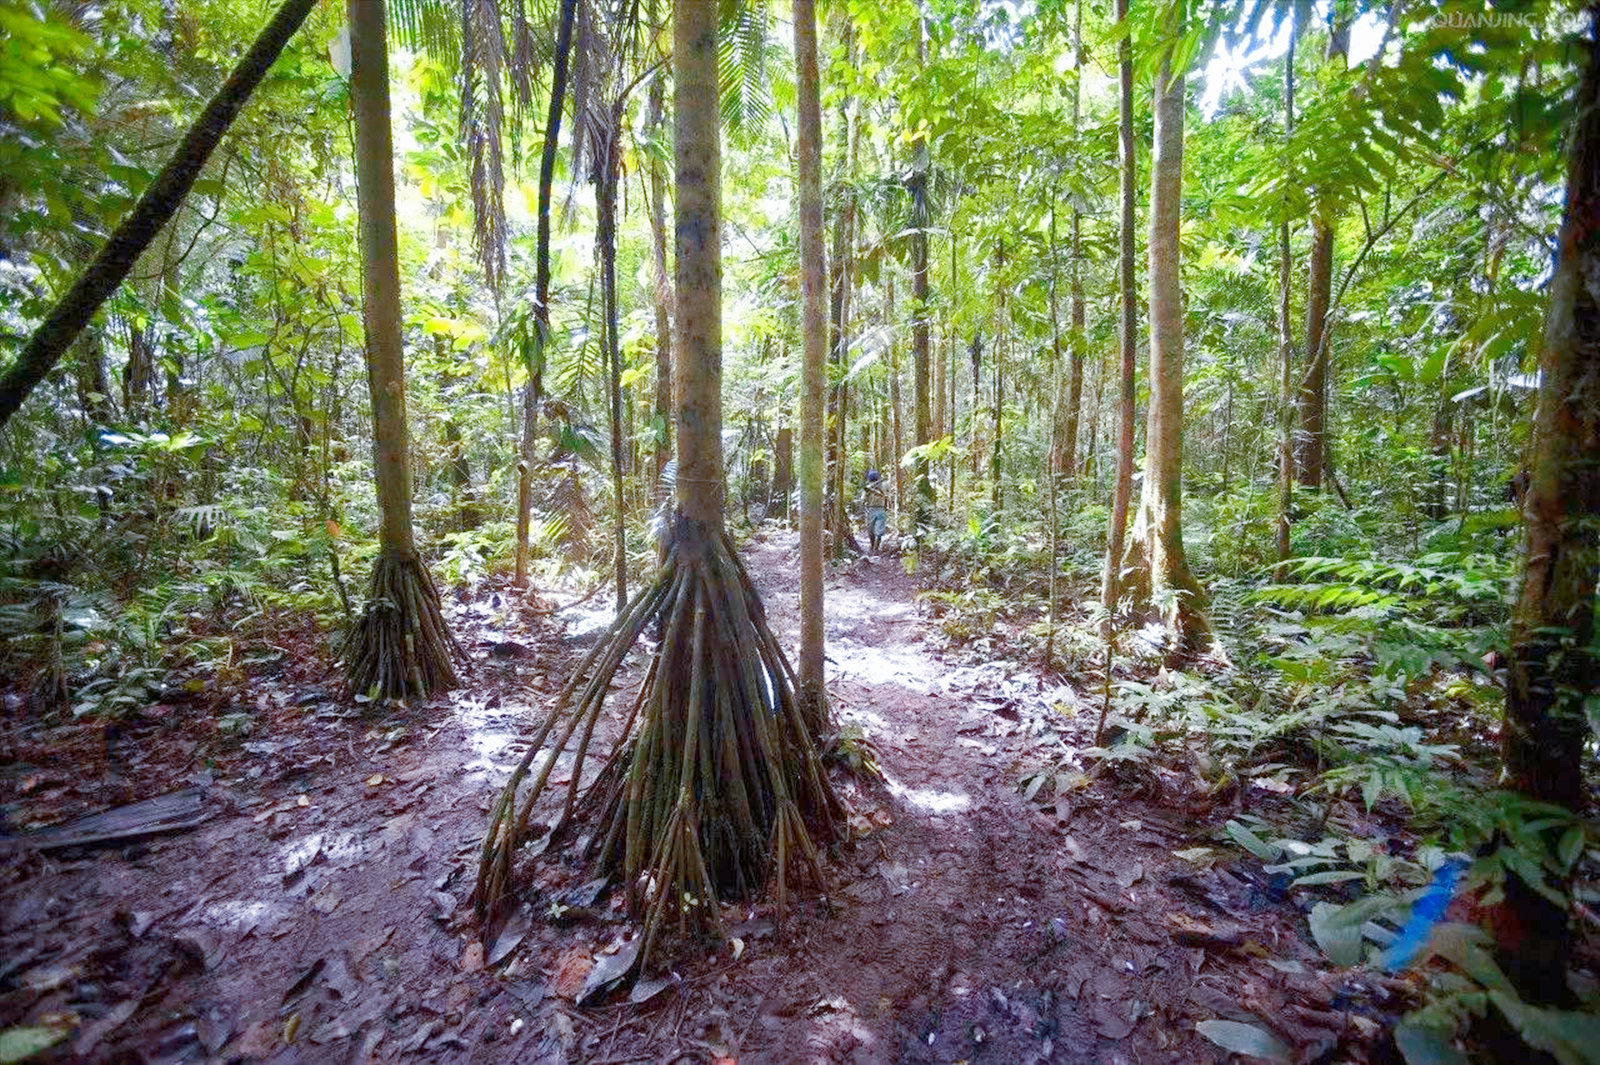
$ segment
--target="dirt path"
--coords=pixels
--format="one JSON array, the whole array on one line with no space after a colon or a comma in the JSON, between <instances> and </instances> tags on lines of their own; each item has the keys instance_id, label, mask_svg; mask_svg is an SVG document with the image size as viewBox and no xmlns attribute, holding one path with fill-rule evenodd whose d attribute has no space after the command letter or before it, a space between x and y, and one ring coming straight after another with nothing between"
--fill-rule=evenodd
<instances>
[{"instance_id":1,"label":"dirt path","mask_svg":"<svg viewBox=\"0 0 1600 1065\"><path fill-rule=\"evenodd\" d=\"M886 787L851 793L855 838L835 855L836 888L775 937L769 909L752 906L735 929L743 948L685 963L649 1001L575 1005L588 967L629 931L619 907L559 856L541 865L534 903L485 954L464 911L488 801L522 747L529 721L572 663L556 642L496 598L455 605L457 630L472 632L481 660L471 685L450 699L377 724L349 717L297 667L251 682L241 713L257 726L248 738L218 735L208 712L158 706L133 725L105 779L86 779L83 750L24 732L11 738L19 756L0 781L12 821L23 827L43 809L109 805L133 777L139 797L190 782L213 817L197 830L105 849L20 850L0 881L0 1024L60 1029L60 1059L339 1061L389 1060L552 1061L1142 1062L1211 1060L1221 1053L1193 1031L1196 1019L1270 1020L1291 1043L1333 1046L1352 1022L1328 1011L1335 993L1294 931L1297 914L1248 871L1197 870L1171 853L1191 844L1175 815L1090 788L1043 808L1023 800L1017 785L1027 767L1069 760L1093 724L1074 692L1002 662L958 664L940 658L899 561L875 557L832 574L826 604L835 711L876 750ZM794 645L798 561L793 534L775 533L749 543L745 552L779 636Z\"/></svg>"}]
</instances>

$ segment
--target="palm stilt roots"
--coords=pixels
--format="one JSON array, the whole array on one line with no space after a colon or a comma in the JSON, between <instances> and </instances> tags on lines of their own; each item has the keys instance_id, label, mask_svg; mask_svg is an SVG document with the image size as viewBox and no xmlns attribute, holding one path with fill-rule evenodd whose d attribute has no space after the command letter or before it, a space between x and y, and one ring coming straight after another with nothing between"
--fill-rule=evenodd
<instances>
[{"instance_id":1,"label":"palm stilt roots","mask_svg":"<svg viewBox=\"0 0 1600 1065\"><path fill-rule=\"evenodd\" d=\"M493 808L474 895L479 921L491 921L509 896L514 852L527 839L532 808L545 790L558 758L580 730L565 803L551 838L571 826L575 815L598 820L588 849L606 871L619 875L635 913L644 919L638 965L643 966L665 923L675 918L681 933L722 929L717 899L750 895L771 878L782 921L790 877L798 870L825 884L815 842L836 839L844 810L822 768L816 740L824 722L802 712L794 673L766 622L760 600L726 533L679 516L669 552L654 581L629 603L563 689ZM628 650L652 621L659 622L660 640L617 745L590 785L582 787L583 766L606 694ZM545 755L519 805L518 795L542 749Z\"/></svg>"},{"instance_id":2,"label":"palm stilt roots","mask_svg":"<svg viewBox=\"0 0 1600 1065\"><path fill-rule=\"evenodd\" d=\"M437 589L427 568L414 552L396 553L385 551L374 564L367 604L345 645L351 691L381 699L421 697L456 686L458 681L453 662L464 654L445 622Z\"/></svg>"}]
</instances>

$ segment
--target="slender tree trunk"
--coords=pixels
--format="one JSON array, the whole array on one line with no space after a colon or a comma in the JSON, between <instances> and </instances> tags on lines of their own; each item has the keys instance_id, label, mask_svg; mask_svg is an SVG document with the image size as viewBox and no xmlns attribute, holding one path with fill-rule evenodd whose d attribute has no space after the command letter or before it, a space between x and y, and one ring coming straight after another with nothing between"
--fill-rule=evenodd
<instances>
[{"instance_id":1,"label":"slender tree trunk","mask_svg":"<svg viewBox=\"0 0 1600 1065\"><path fill-rule=\"evenodd\" d=\"M426 695L456 685L451 656L459 651L445 626L437 592L414 547L409 436L406 409L398 244L394 206L394 179L384 5L350 0L352 92L356 117L356 160L363 273L363 316L374 431L374 459L380 515L380 550L366 607L347 649L347 666L353 691L387 699Z\"/></svg>"},{"instance_id":2,"label":"slender tree trunk","mask_svg":"<svg viewBox=\"0 0 1600 1065\"><path fill-rule=\"evenodd\" d=\"M1590 38L1570 135L1567 197L1539 364L1541 379L1523 510L1525 532L1521 589L1513 619L1503 751L1510 784L1530 797L1581 812L1586 800L1583 765L1588 734L1586 704L1600 688L1595 631L1596 576L1600 563L1600 403L1600 302L1589 279L1600 273L1600 248L1594 240L1594 219L1600 216L1600 11L1591 9ZM1571 998L1566 979L1574 942L1566 913L1517 878L1507 876L1507 905L1522 935L1513 956L1501 958L1508 975L1531 1005L1564 1004Z\"/></svg>"},{"instance_id":3,"label":"slender tree trunk","mask_svg":"<svg viewBox=\"0 0 1600 1065\"><path fill-rule=\"evenodd\" d=\"M675 330L674 402L678 462L677 499L681 516L717 536L722 532L725 494L722 442L721 349L720 152L715 5L709 0L678 0L674 9L676 195Z\"/></svg>"},{"instance_id":4,"label":"slender tree trunk","mask_svg":"<svg viewBox=\"0 0 1600 1065\"><path fill-rule=\"evenodd\" d=\"M912 235L911 239L913 296L912 307L913 387L915 409L914 420L915 445L920 446L930 443L930 325L928 306L930 296L928 227L930 222L927 182L931 162L929 145L925 139L920 139L913 145L913 165L910 187ZM925 456L915 463L915 527L919 530L927 524L934 493L929 476L929 462ZM919 68L925 64L926 55L923 25L919 14L917 22L917 57Z\"/></svg>"},{"instance_id":5,"label":"slender tree trunk","mask_svg":"<svg viewBox=\"0 0 1600 1065\"><path fill-rule=\"evenodd\" d=\"M1133 65L1130 33L1122 33L1119 43L1119 139L1121 155L1120 181L1119 268L1121 294L1118 457L1102 587L1102 604L1108 611L1114 609L1121 593L1121 573L1127 516L1131 494L1133 462L1138 296L1136 285L1135 204L1137 175L1133 123ZM1128 30L1128 0L1116 0L1116 16L1118 23Z\"/></svg>"},{"instance_id":6,"label":"slender tree trunk","mask_svg":"<svg viewBox=\"0 0 1600 1065\"><path fill-rule=\"evenodd\" d=\"M1075 198L1071 216L1070 257L1071 331L1069 335L1070 362L1062 445L1062 464L1059 471L1071 478L1079 469L1076 459L1081 414L1084 359L1086 343L1086 313L1082 276L1082 246L1081 241L1082 213ZM1083 0L1077 0L1074 18L1074 79L1072 93L1074 135L1081 129L1081 81L1084 57L1081 32ZM1052 227L1052 255L1054 251L1054 231ZM1056 309L1052 300L1052 315Z\"/></svg>"},{"instance_id":7,"label":"slender tree trunk","mask_svg":"<svg viewBox=\"0 0 1600 1065\"><path fill-rule=\"evenodd\" d=\"M550 331L549 306L550 263L550 208L555 162L566 95L568 66L578 0L562 0L552 75L551 96L542 149L537 206L535 313L535 353L529 381L524 393L523 426L519 465L514 584L525 588L527 580L533 475L536 458L538 408L542 400L544 363Z\"/></svg>"},{"instance_id":8,"label":"slender tree trunk","mask_svg":"<svg viewBox=\"0 0 1600 1065\"><path fill-rule=\"evenodd\" d=\"M215 148L272 64L315 5L315 0L286 0L188 131L173 155L91 263L53 307L0 380L0 429L5 424L76 339L105 300L112 294L181 204Z\"/></svg>"},{"instance_id":9,"label":"slender tree trunk","mask_svg":"<svg viewBox=\"0 0 1600 1065\"><path fill-rule=\"evenodd\" d=\"M1275 572L1275 579L1282 582L1287 576L1287 561L1291 554L1290 537L1293 506L1294 458L1294 419L1292 385L1294 356L1291 317L1292 266L1287 196L1279 223L1279 307L1278 322L1280 369L1279 422L1280 431L1278 473L1279 502L1276 529L1276 557L1279 564ZM1292 138L1294 124L1294 60L1298 25L1291 29L1285 61L1284 90L1285 144Z\"/></svg>"},{"instance_id":10,"label":"slender tree trunk","mask_svg":"<svg viewBox=\"0 0 1600 1065\"><path fill-rule=\"evenodd\" d=\"M1206 595L1187 565L1181 530L1182 393L1184 348L1179 235L1182 177L1182 141L1185 82L1183 73L1171 70L1171 54L1164 58L1156 78L1150 216L1149 270L1150 284L1150 392L1141 506L1129 547L1125 568L1136 574L1135 601L1162 606L1173 649L1179 654L1191 651L1208 627L1202 611Z\"/></svg>"},{"instance_id":11,"label":"slender tree trunk","mask_svg":"<svg viewBox=\"0 0 1600 1065\"><path fill-rule=\"evenodd\" d=\"M892 466L895 489L895 514L898 519L905 507L905 482L904 471L900 461L905 452L902 417L901 372L900 350L895 337L895 309L892 273L885 283L885 301L884 326L889 331L888 414L888 435L890 455L879 459L878 465L880 469L886 468L885 461Z\"/></svg>"},{"instance_id":12,"label":"slender tree trunk","mask_svg":"<svg viewBox=\"0 0 1600 1065\"><path fill-rule=\"evenodd\" d=\"M1324 194L1318 197L1313 211L1311 247L1309 251L1305 346L1307 365L1298 396L1300 421L1295 450L1295 479L1304 487L1318 489L1324 480L1323 462L1326 449L1326 415L1330 337L1328 317L1331 302L1335 224L1331 197ZM1339 22L1337 12L1330 29L1327 57L1330 61L1343 60L1348 52L1349 24Z\"/></svg>"},{"instance_id":13,"label":"slender tree trunk","mask_svg":"<svg viewBox=\"0 0 1600 1065\"><path fill-rule=\"evenodd\" d=\"M621 136L626 98L619 98L611 109L610 122L598 146L597 217L598 254L600 259L603 315L603 340L607 373L614 510L613 520L614 554L613 560L617 610L620 614L627 602L626 503L624 492L625 471L618 298L615 271L617 195L621 164Z\"/></svg>"},{"instance_id":14,"label":"slender tree trunk","mask_svg":"<svg viewBox=\"0 0 1600 1065\"><path fill-rule=\"evenodd\" d=\"M655 473L659 479L671 452L672 399L671 394L672 366L672 299L666 264L666 235L665 216L666 182L663 167L653 153L649 160L651 244L654 292L656 343L655 392L653 402L653 415L657 422ZM657 136L664 128L664 73L652 78L649 94L647 127Z\"/></svg>"}]
</instances>

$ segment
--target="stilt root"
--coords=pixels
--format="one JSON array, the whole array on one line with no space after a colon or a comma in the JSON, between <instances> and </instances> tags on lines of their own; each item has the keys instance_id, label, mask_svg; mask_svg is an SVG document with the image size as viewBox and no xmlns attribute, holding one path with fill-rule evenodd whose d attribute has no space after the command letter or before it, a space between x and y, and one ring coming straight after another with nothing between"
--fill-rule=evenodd
<instances>
[{"instance_id":1,"label":"stilt root","mask_svg":"<svg viewBox=\"0 0 1600 1065\"><path fill-rule=\"evenodd\" d=\"M589 847L605 871L620 877L634 912L644 920L638 965L643 966L667 922L675 920L680 934L721 930L718 899L750 895L772 879L782 921L791 878L804 873L819 886L825 882L815 843L837 838L844 810L821 766L818 749L822 713L803 714L793 671L766 622L760 601L726 534L679 517L669 553L655 580L628 604L563 689L493 808L482 851L474 900L479 921L492 922L510 894L513 856L529 835L530 817L561 754L578 735L565 804L551 835L556 839L578 819L596 824ZM661 637L623 734L590 785L583 787L584 765L603 700L628 650L653 621Z\"/></svg>"}]
</instances>

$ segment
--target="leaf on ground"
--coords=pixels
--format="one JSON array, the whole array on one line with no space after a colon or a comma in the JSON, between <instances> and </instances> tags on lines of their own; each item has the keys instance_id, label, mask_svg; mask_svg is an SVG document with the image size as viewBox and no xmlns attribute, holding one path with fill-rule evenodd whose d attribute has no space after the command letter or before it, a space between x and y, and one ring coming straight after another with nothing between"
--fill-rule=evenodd
<instances>
[{"instance_id":1,"label":"leaf on ground","mask_svg":"<svg viewBox=\"0 0 1600 1065\"><path fill-rule=\"evenodd\" d=\"M1278 861L1282 855L1282 849L1263 840L1246 826L1235 820L1230 820L1225 824L1226 834L1242 847L1261 860L1272 862Z\"/></svg>"},{"instance_id":2,"label":"leaf on ground","mask_svg":"<svg viewBox=\"0 0 1600 1065\"><path fill-rule=\"evenodd\" d=\"M633 1004L641 1004L654 997L675 982L670 978L665 977L637 982L629 993L629 1001Z\"/></svg>"},{"instance_id":3,"label":"leaf on ground","mask_svg":"<svg viewBox=\"0 0 1600 1065\"><path fill-rule=\"evenodd\" d=\"M1274 1035L1259 1026L1226 1020L1208 1020L1196 1023L1196 1030L1215 1044L1231 1052L1275 1062L1290 1062L1290 1048Z\"/></svg>"},{"instance_id":4,"label":"leaf on ground","mask_svg":"<svg viewBox=\"0 0 1600 1065\"><path fill-rule=\"evenodd\" d=\"M369 788L376 788L382 785L385 781L384 773L376 773L366 778L365 783Z\"/></svg>"},{"instance_id":5,"label":"leaf on ground","mask_svg":"<svg viewBox=\"0 0 1600 1065\"><path fill-rule=\"evenodd\" d=\"M310 987L313 980L322 972L326 965L326 959L319 958L310 968L300 975L296 980L284 993L281 1003L285 1005L300 995Z\"/></svg>"},{"instance_id":6,"label":"leaf on ground","mask_svg":"<svg viewBox=\"0 0 1600 1065\"><path fill-rule=\"evenodd\" d=\"M40 1053L63 1040L70 1032L69 1028L40 1025L8 1028L0 1032L0 1065L23 1061Z\"/></svg>"},{"instance_id":7,"label":"leaf on ground","mask_svg":"<svg viewBox=\"0 0 1600 1065\"><path fill-rule=\"evenodd\" d=\"M510 955L523 941L532 927L532 917L528 908L522 907L512 913L493 940L489 950L486 964L492 967L497 965Z\"/></svg>"},{"instance_id":8,"label":"leaf on ground","mask_svg":"<svg viewBox=\"0 0 1600 1065\"><path fill-rule=\"evenodd\" d=\"M594 962L588 948L582 944L576 944L562 954L555 968L555 991L562 998L572 999L583 989L585 981L594 966Z\"/></svg>"},{"instance_id":9,"label":"leaf on ground","mask_svg":"<svg viewBox=\"0 0 1600 1065\"><path fill-rule=\"evenodd\" d=\"M472 942L464 949L460 962L460 970L465 973L476 973L484 968L484 946L478 942Z\"/></svg>"},{"instance_id":10,"label":"leaf on ground","mask_svg":"<svg viewBox=\"0 0 1600 1065\"><path fill-rule=\"evenodd\" d=\"M1448 1033L1426 1026L1402 1022L1395 1027L1394 1033L1395 1045L1408 1065L1469 1065L1469 1058L1453 1044Z\"/></svg>"},{"instance_id":11,"label":"leaf on ground","mask_svg":"<svg viewBox=\"0 0 1600 1065\"><path fill-rule=\"evenodd\" d=\"M322 886L307 902L312 909L326 916L332 913L342 903L342 893L336 884L329 884Z\"/></svg>"},{"instance_id":12,"label":"leaf on ground","mask_svg":"<svg viewBox=\"0 0 1600 1065\"><path fill-rule=\"evenodd\" d=\"M636 937L631 940L615 944L615 950L604 954L590 968L575 1001L580 1005L600 992L614 981L624 978L633 968L642 945L642 938Z\"/></svg>"}]
</instances>

